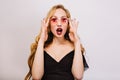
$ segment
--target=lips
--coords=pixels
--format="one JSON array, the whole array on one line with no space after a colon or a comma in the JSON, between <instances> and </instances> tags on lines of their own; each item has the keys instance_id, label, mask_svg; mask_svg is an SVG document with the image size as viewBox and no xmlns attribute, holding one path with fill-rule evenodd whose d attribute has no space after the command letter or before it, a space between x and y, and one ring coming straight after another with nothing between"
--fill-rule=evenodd
<instances>
[{"instance_id":1,"label":"lips","mask_svg":"<svg viewBox=\"0 0 120 80\"><path fill-rule=\"evenodd\" d=\"M62 28L57 28L56 32L57 32L58 35L61 35L63 30Z\"/></svg>"}]
</instances>

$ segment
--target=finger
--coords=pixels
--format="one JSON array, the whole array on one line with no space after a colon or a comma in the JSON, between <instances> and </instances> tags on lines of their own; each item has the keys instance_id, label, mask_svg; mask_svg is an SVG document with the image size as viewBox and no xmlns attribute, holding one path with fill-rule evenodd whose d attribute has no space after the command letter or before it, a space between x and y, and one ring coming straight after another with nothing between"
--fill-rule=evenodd
<instances>
[{"instance_id":1,"label":"finger","mask_svg":"<svg viewBox=\"0 0 120 80\"><path fill-rule=\"evenodd\" d=\"M48 18L46 23L46 27L48 27L49 23L49 18Z\"/></svg>"},{"instance_id":2,"label":"finger","mask_svg":"<svg viewBox=\"0 0 120 80\"><path fill-rule=\"evenodd\" d=\"M72 19L75 21L76 21L76 18Z\"/></svg>"},{"instance_id":3,"label":"finger","mask_svg":"<svg viewBox=\"0 0 120 80\"><path fill-rule=\"evenodd\" d=\"M45 25L45 18L43 18L43 22Z\"/></svg>"},{"instance_id":4,"label":"finger","mask_svg":"<svg viewBox=\"0 0 120 80\"><path fill-rule=\"evenodd\" d=\"M69 18L69 22L71 28L72 26L72 19Z\"/></svg>"},{"instance_id":5,"label":"finger","mask_svg":"<svg viewBox=\"0 0 120 80\"><path fill-rule=\"evenodd\" d=\"M42 28L44 24L44 20L41 20L41 26Z\"/></svg>"},{"instance_id":6,"label":"finger","mask_svg":"<svg viewBox=\"0 0 120 80\"><path fill-rule=\"evenodd\" d=\"M77 21L76 25L76 29L77 27L78 29L79 21Z\"/></svg>"},{"instance_id":7,"label":"finger","mask_svg":"<svg viewBox=\"0 0 120 80\"><path fill-rule=\"evenodd\" d=\"M75 17L73 20L73 23L75 26L77 21Z\"/></svg>"},{"instance_id":8,"label":"finger","mask_svg":"<svg viewBox=\"0 0 120 80\"><path fill-rule=\"evenodd\" d=\"M77 19L75 17L73 20L73 24L77 29L78 27L79 21L75 20Z\"/></svg>"},{"instance_id":9,"label":"finger","mask_svg":"<svg viewBox=\"0 0 120 80\"><path fill-rule=\"evenodd\" d=\"M76 27L77 21L75 17L72 21L72 23L73 27Z\"/></svg>"}]
</instances>

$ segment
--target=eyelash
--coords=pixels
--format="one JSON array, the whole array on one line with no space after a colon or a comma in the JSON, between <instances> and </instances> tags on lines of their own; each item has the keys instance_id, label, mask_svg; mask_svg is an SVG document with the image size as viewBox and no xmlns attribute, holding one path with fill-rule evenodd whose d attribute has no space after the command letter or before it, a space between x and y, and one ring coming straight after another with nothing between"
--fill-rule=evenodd
<instances>
[{"instance_id":1,"label":"eyelash","mask_svg":"<svg viewBox=\"0 0 120 80\"><path fill-rule=\"evenodd\" d=\"M61 22L65 23L65 21L66 23L68 19L66 18L61 18ZM53 22L57 22L58 18L51 18L52 23Z\"/></svg>"},{"instance_id":2,"label":"eyelash","mask_svg":"<svg viewBox=\"0 0 120 80\"><path fill-rule=\"evenodd\" d=\"M57 20L57 18L52 18L51 21L56 22Z\"/></svg>"}]
</instances>

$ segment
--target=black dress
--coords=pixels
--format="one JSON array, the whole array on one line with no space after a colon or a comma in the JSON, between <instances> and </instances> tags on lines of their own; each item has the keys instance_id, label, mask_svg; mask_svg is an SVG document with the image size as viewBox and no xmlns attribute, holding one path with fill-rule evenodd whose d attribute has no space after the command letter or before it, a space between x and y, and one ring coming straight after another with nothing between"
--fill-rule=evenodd
<instances>
[{"instance_id":1,"label":"black dress","mask_svg":"<svg viewBox=\"0 0 120 80\"><path fill-rule=\"evenodd\" d=\"M45 51L44 52L44 74L41 80L74 80L74 78L72 74L71 69L73 61L74 54L74 50L72 51L67 54L58 62L54 59ZM83 60L85 69L89 67L88 66L85 59L84 54L83 56Z\"/></svg>"}]
</instances>

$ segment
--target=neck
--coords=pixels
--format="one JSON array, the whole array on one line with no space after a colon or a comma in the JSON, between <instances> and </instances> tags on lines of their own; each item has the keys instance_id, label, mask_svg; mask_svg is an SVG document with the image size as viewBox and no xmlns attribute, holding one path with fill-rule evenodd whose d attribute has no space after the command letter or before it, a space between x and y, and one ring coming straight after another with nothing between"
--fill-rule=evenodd
<instances>
[{"instance_id":1,"label":"neck","mask_svg":"<svg viewBox=\"0 0 120 80\"><path fill-rule=\"evenodd\" d=\"M53 39L53 43L58 44L63 44L67 41L64 37L60 38L58 38L54 37Z\"/></svg>"}]
</instances>

